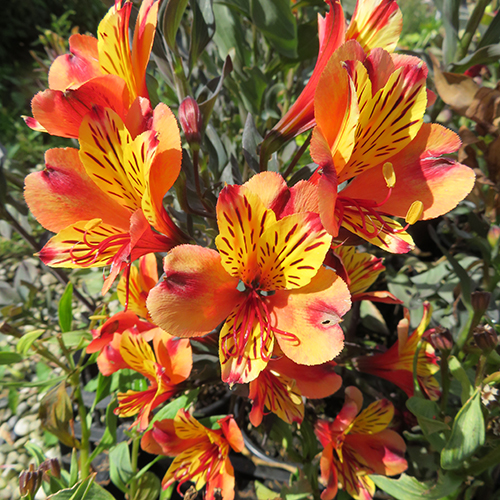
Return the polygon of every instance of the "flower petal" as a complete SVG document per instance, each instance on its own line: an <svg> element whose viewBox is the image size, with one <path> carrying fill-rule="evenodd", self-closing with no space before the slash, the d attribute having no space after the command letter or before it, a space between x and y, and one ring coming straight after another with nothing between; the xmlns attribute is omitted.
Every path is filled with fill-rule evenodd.
<svg viewBox="0 0 500 500"><path fill-rule="evenodd" d="M89 80L103 74L99 64L97 46L97 39L91 36L78 34L74 34L69 39L69 46L70 54L61 55L55 59L50 68L48 77L49 89L64 91L68 89L77 87Z"/></svg>
<svg viewBox="0 0 500 500"><path fill-rule="evenodd" d="M154 155L157 142L152 131L141 134L133 140L120 117L112 110L108 108L94 107L90 113L85 117L79 130L80 158L88 174L97 185L125 208L132 212L141 207L141 203L145 188L145 179L143 174L147 171Z"/></svg>
<svg viewBox="0 0 500 500"><path fill-rule="evenodd" d="M389 159L406 146L417 134L423 122L423 117L426 107L425 77L423 68L416 66L406 66L395 71L390 77L386 85L376 93L373 97L368 99L364 107L360 104L360 112L358 124L356 131L356 142L351 156L346 166L339 174L339 183L349 179Z"/></svg>
<svg viewBox="0 0 500 500"><path fill-rule="evenodd" d="M240 384L248 383L255 379L265 368L272 354L274 346L274 336L268 325L265 325L266 330L262 331L261 325L256 318L252 327L249 327L248 338L243 339L242 322L238 318L236 333L234 327L237 313L237 309L230 314L223 327L220 333L219 348L219 356L221 364L221 376L223 381L229 384L239 383ZM235 343L235 335L237 338Z"/></svg>
<svg viewBox="0 0 500 500"><path fill-rule="evenodd" d="M424 206L423 219L433 218L452 210L474 187L475 173L468 167L455 162L447 158L437 158L441 155L454 152L460 145L460 140L455 133L437 124L423 124L416 138L405 148L391 159L396 177L396 183L388 200L380 207L384 212L404 218L414 200L420 200ZM365 172L351 182L342 194L346 196L367 197L377 203L383 202L387 192L385 180L382 173L383 165L378 166Z"/></svg>
<svg viewBox="0 0 500 500"><path fill-rule="evenodd" d="M275 327L289 335L275 333L279 344L284 354L296 363L307 365L317 365L331 360L340 353L343 347L343 334L339 324L342 316L350 309L351 303L347 286L333 271L321 268L308 286L292 291L277 291L274 296L269 297L269 301L272 306L272 315L275 319Z"/></svg>
<svg viewBox="0 0 500 500"><path fill-rule="evenodd" d="M129 331L125 331L121 336L120 347L120 353L124 361L128 364L131 369L140 373L146 377L152 382L156 382L156 371L155 367L156 359L152 349L142 336L138 335L132 335Z"/></svg>
<svg viewBox="0 0 500 500"><path fill-rule="evenodd" d="M150 292L147 302L148 308L156 324L172 335L181 336L200 336L209 332L219 325L229 314L241 298L241 294L236 288L239 280L229 276L222 267L219 254L213 250L193 245L182 245L172 249L164 260L164 266L165 274L162 281Z"/></svg>
<svg viewBox="0 0 500 500"><path fill-rule="evenodd" d="M31 211L39 222L50 231L57 232L78 221L102 218L104 223L120 228L124 231L128 230L130 213L122 207L105 193L90 179L78 157L78 150L71 148L49 149L45 155L45 170L28 175L25 180L25 198Z"/></svg>
<svg viewBox="0 0 500 500"><path fill-rule="evenodd" d="M181 339L175 338L167 333L162 331L160 335L155 336L154 341L154 348L158 362L164 370L165 373L170 380L171 384L178 384L188 378L192 369L192 350L188 339Z"/></svg>
<svg viewBox="0 0 500 500"><path fill-rule="evenodd" d="M376 47L382 47L391 53L395 48L402 30L403 23L402 14L395 0L358 0L346 34L346 39L355 39L361 44L364 50L368 53Z"/></svg>
<svg viewBox="0 0 500 500"><path fill-rule="evenodd" d="M131 62L136 83L138 87L138 96L149 97L146 84L146 69L149 62L157 25L158 9L160 2L156 0L144 0L141 4L135 26L131 55Z"/></svg>
<svg viewBox="0 0 500 500"><path fill-rule="evenodd" d="M100 219L94 219L89 221L80 221L62 230L47 243L40 251L38 255L45 264L54 267L78 268L83 267L100 267L111 264L114 257L125 248L129 246L129 235L120 229L105 223Z"/></svg>
<svg viewBox="0 0 500 500"><path fill-rule="evenodd" d="M33 116L38 121L40 126L44 127L49 134L69 138L78 138L79 128L83 118L95 105L113 109L119 116L124 117L129 103L129 94L124 81L119 77L112 75L105 75L91 80L74 90L61 91L48 89L35 95L31 103Z"/></svg>
<svg viewBox="0 0 500 500"><path fill-rule="evenodd" d="M358 415L349 431L350 434L360 434L365 435L376 434L382 431L388 427L392 420L394 415L394 407L388 400L384 399L372 403Z"/></svg>
<svg viewBox="0 0 500 500"><path fill-rule="evenodd" d="M265 230L269 225L274 223L276 219L274 212L266 208L258 196L242 187L233 185L224 187L220 194L217 205L217 220L220 233L216 238L215 243L221 255L221 262L223 267L231 276L241 279L245 284L250 285L258 275L259 269L257 262L258 254L257 245Z"/></svg>
<svg viewBox="0 0 500 500"><path fill-rule="evenodd" d="M268 226L263 233L259 234L258 245L258 263L260 270L259 286L263 290L279 290L284 289L288 290L303 287L309 283L321 266L331 243L332 237L324 229L318 214L310 213L298 213L283 218L273 224Z"/></svg>

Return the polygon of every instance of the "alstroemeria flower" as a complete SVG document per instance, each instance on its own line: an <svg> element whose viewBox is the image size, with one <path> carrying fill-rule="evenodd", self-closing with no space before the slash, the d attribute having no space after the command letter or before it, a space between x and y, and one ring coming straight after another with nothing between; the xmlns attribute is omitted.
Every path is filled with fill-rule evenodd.
<svg viewBox="0 0 500 500"><path fill-rule="evenodd" d="M408 224L448 212L471 191L474 183L474 173L466 166L440 156L458 149L460 142L456 134L436 124L423 124L423 118L427 101L425 84L426 68L403 59L394 59L383 49L374 49L368 57L357 42L349 41L337 50L326 66L317 86L315 98L315 111L317 126L314 131L311 146L311 155L323 172L318 183L320 212L323 226L336 238L341 226L356 235L388 251L399 253L408 252L413 246L412 239L401 225L388 216L404 217Z"/></svg>
<svg viewBox="0 0 500 500"><path fill-rule="evenodd" d="M358 251L352 246L342 245L335 248L328 253L324 264L334 269L337 273L348 285L352 301L368 300L374 302L380 302L396 304L402 304L401 300L397 299L394 295L387 291L377 291L367 292L368 288L373 285L377 278L385 269L382 259L368 253Z"/></svg>
<svg viewBox="0 0 500 500"><path fill-rule="evenodd" d="M393 404L384 399L373 403L360 413L363 401L362 393L356 387L347 387L345 391L345 404L333 423L322 420L317 421L315 432L324 449L321 458L321 477L326 486L321 495L321 500L331 500L336 496L339 484L356 500L371 500L375 492L375 485L368 474L394 475L399 474L406 470L408 464L404 458L406 447L404 440L394 431L388 429L393 417L394 411Z"/></svg>
<svg viewBox="0 0 500 500"><path fill-rule="evenodd" d="M163 206L163 197L173 184L180 172L181 154L180 136L175 118L167 106L159 104L154 111L150 129L134 135L114 111L96 106L83 120L79 135L80 149L53 149L46 152L46 170L30 174L26 179L25 198L33 214L45 228L58 234L44 246L39 255L45 264L56 267L100 267L111 265L110 275L103 288L104 294L120 271L140 256L155 251L166 251L176 244L185 242L186 238L171 220Z"/></svg>
<svg viewBox="0 0 500 500"><path fill-rule="evenodd" d="M175 456L162 482L164 490L175 482L179 482L179 486L188 481L194 482L195 488L199 491L206 485L205 499L212 500L219 498L226 500L232 500L234 496L234 471L228 456L231 449L239 453L245 448L241 432L232 416L227 416L217 421L219 428L215 429L209 429L205 427L184 410L179 410L175 418L154 422L152 430L146 432L141 441L142 448L149 453L160 455Z"/></svg>
<svg viewBox="0 0 500 500"><path fill-rule="evenodd" d="M304 132L314 127L316 123L314 112L314 95L321 75L327 63L333 54L345 41L353 39L360 43L364 51L368 54L376 47L382 47L391 52L395 49L402 27L402 15L395 0L358 0L353 16L346 32L344 13L339 0L324 0L330 5L330 9L324 18L318 14L319 53L314 70L305 88L288 111L268 134L261 147L269 155L278 149L279 145ZM335 108L329 108L331 112Z"/></svg>
<svg viewBox="0 0 500 500"><path fill-rule="evenodd" d="M146 83L146 70L155 34L159 1L153 0L143 0L138 14L131 48L129 37L129 19L133 4L129 1L117 0L98 26L98 39L91 36L78 34L72 35L69 40L70 53L56 58L49 71L49 89L39 93L32 99L32 110L34 118L25 118L27 124L33 129L45 131L53 135L77 138L80 124L84 116L95 106L111 108L124 120L131 105L139 97L149 98Z"/></svg>
<svg viewBox="0 0 500 500"><path fill-rule="evenodd" d="M219 252L198 246L184 245L174 248L164 259L164 279L150 292L147 304L154 322L171 334L183 337L201 336L211 331L226 320L221 330L219 352L222 369L222 379L228 383L246 383L256 378L269 362L276 342L286 357L300 364L317 365L333 359L343 348L343 334L338 324L341 318L350 308L350 300L346 285L333 271L321 266L332 239L322 227L318 214L310 212L293 213L277 219L276 212L269 208L271 191L265 188L259 193L263 178L273 180L273 176L256 176L243 186L226 186L220 194L216 209L220 233L215 242Z"/></svg>
<svg viewBox="0 0 500 500"><path fill-rule="evenodd" d="M149 291L155 286L158 281L158 277L157 262L155 254L151 253L139 258L139 266L130 266L126 272L122 275L117 287L117 293L120 303L127 309L133 312L142 318L149 320L150 316L146 306L146 301Z"/></svg>
<svg viewBox="0 0 500 500"><path fill-rule="evenodd" d="M146 342L151 341L160 329L155 325L147 321L143 321L133 312L129 310L117 313L112 316L100 327L91 331L93 338L92 342L87 346L86 351L88 354L99 352L97 359L97 363L99 370L103 375L108 376L121 369L128 368L120 353L120 340L122 335L127 331L136 335L142 335Z"/></svg>
<svg viewBox="0 0 500 500"><path fill-rule="evenodd" d="M410 397L414 395L413 367L417 347L422 339L431 319L431 307L429 303L424 303L424 314L418 327L409 337L409 312L405 309L405 317L398 325L398 340L385 353L355 358L353 362L357 370L361 372L371 374L390 381L402 389ZM418 383L431 400L438 400L441 393L439 385L433 375L439 370L435 351L431 344L424 339L420 348L417 359L416 372Z"/></svg>
<svg viewBox="0 0 500 500"><path fill-rule="evenodd" d="M144 338L140 335L136 335L126 331L121 335L119 351L127 367L144 375L151 383L146 391L137 391L129 390L125 393L118 393L119 406L115 409L116 414L122 417L128 417L138 414L137 421L132 425L137 425L140 431L147 430L151 411L175 394L178 390L177 385L189 377L192 367L192 352L189 340L185 339L177 339L158 329L153 339L154 352Z"/></svg>
<svg viewBox="0 0 500 500"><path fill-rule="evenodd" d="M329 396L338 390L342 384L342 379L334 370L335 362L331 362L316 366L307 366L299 365L284 356L270 361L265 370L261 372L258 378L249 383L249 398L252 402L252 409L249 416L250 422L255 426L260 425L266 408L287 423L297 422L301 423L304 415L304 405L302 396L313 399L321 399Z"/></svg>

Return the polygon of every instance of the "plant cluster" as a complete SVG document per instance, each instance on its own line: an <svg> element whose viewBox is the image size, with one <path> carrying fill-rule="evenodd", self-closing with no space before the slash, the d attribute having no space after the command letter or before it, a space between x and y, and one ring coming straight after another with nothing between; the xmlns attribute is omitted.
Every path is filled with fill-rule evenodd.
<svg viewBox="0 0 500 500"><path fill-rule="evenodd" d="M69 39L69 53L54 56L48 72L48 88L35 94L26 124L34 131L67 140L69 146L47 149L43 169L30 173L24 181L24 199L37 222L52 234L38 249L37 257L64 281L69 279L61 269L77 270L58 303L58 332L36 316L29 331L19 309L5 307L2 333L17 338L15 352L3 351L0 363L9 365L32 354L56 371L39 385L45 390L38 413L43 427L72 451L67 471L32 445L38 463L20 475L21 493L32 499L43 484L51 499L113 498L95 481L96 460L108 453L110 482L130 500L184 497L231 500L247 487L260 499L347 498L370 500L378 488L397 499L453 499L498 494L500 433L496 383L500 381L497 329L500 272L498 210L498 91L485 84L486 67L498 57L500 15L489 18L490 26L478 33L488 2L477 1L460 37L459 3L443 0L445 33L442 50L431 50L432 66L416 53L396 52L404 18L395 0L359 0L348 22L339 0L293 2L265 0L215 2L199 0L142 0L137 9L130 1L117 0L99 24L96 36L74 33ZM87 296L85 283L95 268L104 268L99 308ZM88 311L90 324L74 329L73 294ZM3 216L34 246L39 245L3 204ZM286 472L279 493L263 466ZM421 247L430 241L443 258L429 264ZM413 226L428 229L430 240L411 230ZM390 262L386 282L380 279L385 270L382 255ZM437 122L448 110L450 129ZM104 427L98 440L91 436L97 423ZM169 456L162 481L156 475ZM436 92L427 86L431 68ZM459 252L469 243L469 256ZM317 31L318 47L310 43Z"/></svg>

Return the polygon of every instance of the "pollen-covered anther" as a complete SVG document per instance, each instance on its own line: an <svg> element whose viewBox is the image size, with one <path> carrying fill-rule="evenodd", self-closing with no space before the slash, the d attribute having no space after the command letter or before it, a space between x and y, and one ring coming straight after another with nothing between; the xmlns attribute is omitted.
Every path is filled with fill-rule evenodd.
<svg viewBox="0 0 500 500"><path fill-rule="evenodd" d="M392 163L388 162L386 162L383 166L383 175L386 182L387 187L392 189L395 185L396 181L396 177L394 169Z"/></svg>
<svg viewBox="0 0 500 500"><path fill-rule="evenodd" d="M420 220L424 210L424 206L422 202L419 200L415 200L412 204L408 210L407 214L406 215L405 220L407 224L413 224Z"/></svg>

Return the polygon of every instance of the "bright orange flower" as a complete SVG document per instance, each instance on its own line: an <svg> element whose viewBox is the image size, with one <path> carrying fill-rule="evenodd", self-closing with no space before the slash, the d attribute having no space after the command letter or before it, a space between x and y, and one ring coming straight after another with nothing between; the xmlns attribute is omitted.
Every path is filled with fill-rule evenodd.
<svg viewBox="0 0 500 500"><path fill-rule="evenodd" d="M175 394L178 390L177 385L189 377L192 367L192 353L190 344L188 339L176 339L158 328L153 339L154 352L143 337L126 331L120 337L119 351L127 367L144 375L151 383L146 391L137 391L129 390L125 393L118 393L119 406L115 409L116 414L122 417L128 417L138 414L138 418L133 425L138 425L140 432L148 428L151 411Z"/></svg>
<svg viewBox="0 0 500 500"><path fill-rule="evenodd" d="M408 224L445 213L451 209L470 192L474 183L474 173L466 166L440 156L458 149L460 142L456 134L436 124L423 124L423 118L427 101L425 84L426 68L404 58L394 58L384 50L375 48L368 57L356 41L350 41L343 45L329 61L318 83L315 98L315 111L317 126L314 131L311 146L311 155L321 169L314 181L318 181L320 214L324 227L336 238L341 226L355 235L391 252L401 253L409 251L413 246L412 239L401 225L387 216L392 215L405 218Z"/></svg>
<svg viewBox="0 0 500 500"><path fill-rule="evenodd" d="M164 279L150 292L147 304L155 323L173 335L189 337L206 335L226 319L221 331L219 352L222 369L222 379L228 383L246 383L256 378L269 362L276 342L285 356L300 364L317 365L333 359L343 348L343 335L338 322L351 306L346 284L332 271L321 266L331 241L321 225L318 214L310 212L299 212L277 219L277 212L267 207L277 201L270 186L279 184L280 175L274 174L255 177L243 186L226 186L220 194L217 206L217 215L220 234L215 241L218 251L186 244L175 248L164 259ZM291 204L297 203L297 190L287 196Z"/></svg>
<svg viewBox="0 0 500 500"><path fill-rule="evenodd" d="M146 301L149 291L155 286L158 281L157 261L155 254L151 253L139 258L139 267L130 266L126 272L122 275L117 287L117 293L120 303L127 309L132 311L142 318L149 320L150 316L146 306Z"/></svg>
<svg viewBox="0 0 500 500"><path fill-rule="evenodd" d="M359 371L380 377L390 381L405 391L409 397L414 396L413 367L416 350L431 319L431 307L429 303L424 303L424 314L418 327L409 337L409 312L405 309L405 317L398 325L398 340L385 353L359 357L353 360L354 365ZM441 394L439 384L433 375L439 370L434 349L431 344L424 339L418 354L416 374L420 386L431 400L437 400Z"/></svg>
<svg viewBox="0 0 500 500"><path fill-rule="evenodd" d="M338 390L342 383L341 377L334 372L335 362L331 362L316 366L307 366L299 365L285 357L270 360L265 370L261 372L257 379L250 382L249 387L249 398L252 402L252 409L249 416L251 424L257 427L263 421L264 407L288 423L297 422L301 423L304 415L304 404L301 396L313 399L321 399L329 396Z"/></svg>
<svg viewBox="0 0 500 500"><path fill-rule="evenodd" d="M367 292L368 288L373 285L379 275L386 269L382 263L383 259L378 258L371 254L357 251L353 246L342 245L335 248L328 253L324 264L334 269L337 273L348 285L352 301L369 300L373 302L380 302L396 304L402 304L401 300L397 299L394 295L387 291L377 291Z"/></svg>
<svg viewBox="0 0 500 500"><path fill-rule="evenodd" d="M93 338L92 342L87 346L86 350L89 354L99 352L97 359L97 363L99 370L103 375L108 376L117 371L124 368L128 368L120 353L120 340L123 333L127 331L136 335L142 335L147 342L152 340L159 329L156 325L146 321L141 320L136 314L129 310L120 312L112 316L100 327L91 331Z"/></svg>
<svg viewBox="0 0 500 500"><path fill-rule="evenodd" d="M34 118L25 118L27 124L33 129L45 131L53 135L77 138L80 124L84 116L96 105L111 108L124 120L131 105L139 97L149 98L146 83L146 70L155 34L159 1L153 0L144 0L141 5L137 19L131 49L129 37L129 20L133 3L128 1L116 0L115 4L108 12L99 25L97 39L91 36L76 34L69 38L70 53L56 58L49 71L49 90L37 93L32 102L32 110Z"/></svg>
<svg viewBox="0 0 500 500"><path fill-rule="evenodd" d="M79 133L80 151L70 148L49 150L46 154L46 167L44 171L33 173L26 178L25 198L33 214L44 227L57 233L38 254L45 264L56 267L100 267L111 265L110 275L102 288L104 294L121 270L142 255L156 251L166 251L176 244L184 242L186 238L171 220L163 206L163 196L173 184L180 172L181 154L180 136L175 118L167 106L160 104L154 111L150 128L135 135L111 109L96 107L84 118Z"/></svg>
<svg viewBox="0 0 500 500"><path fill-rule="evenodd" d="M358 0L357 4L348 29L346 33L344 13L339 0L324 0L330 5L330 9L324 18L318 14L319 53L316 64L310 79L302 92L288 111L266 137L262 147L268 155L277 150L280 145L294 137L314 127L316 123L314 112L314 95L321 75L327 63L336 50L347 40L356 39L368 55L375 47L383 47L391 52L395 49L402 27L402 15L395 0Z"/></svg>
<svg viewBox="0 0 500 500"><path fill-rule="evenodd" d="M205 499L212 500L219 498L226 500L232 500L234 496L234 471L228 456L231 449L239 453L245 448L241 432L232 416L227 416L217 421L219 428L215 429L209 429L205 427L184 410L179 410L175 418L154 422L152 430L146 432L141 441L142 448L149 453L176 457L170 466L162 482L164 490L175 482L179 482L179 486L188 481L194 481L196 490L200 490L206 485Z"/></svg>
<svg viewBox="0 0 500 500"><path fill-rule="evenodd" d="M373 403L360 413L363 401L362 393L356 387L347 387L345 402L341 411L332 423L322 420L317 421L315 432L324 449L321 458L321 477L326 486L321 495L321 500L332 500L337 493L339 484L356 500L371 500L375 492L375 484L367 475L371 474L394 475L399 474L406 470L408 464L404 458L406 447L403 439L394 431L387 429L393 418L394 410L392 403L384 399Z"/></svg>

